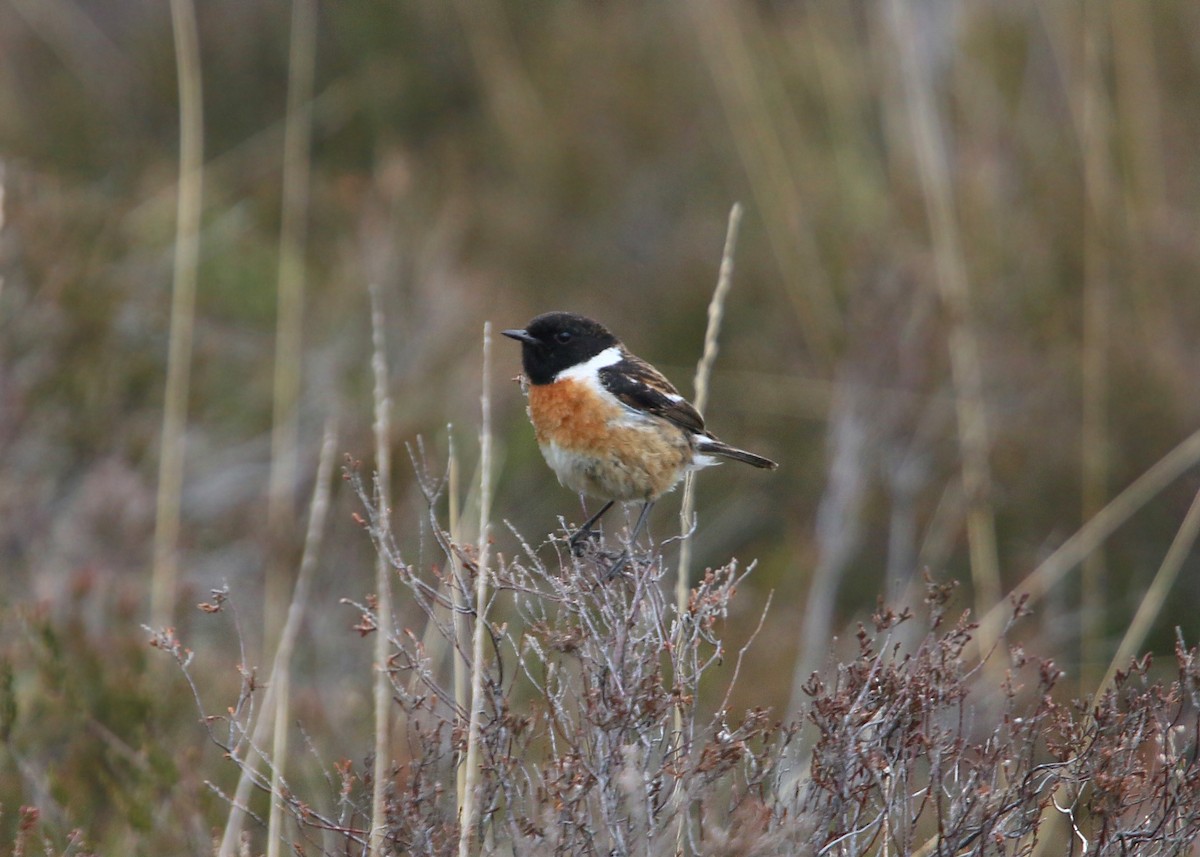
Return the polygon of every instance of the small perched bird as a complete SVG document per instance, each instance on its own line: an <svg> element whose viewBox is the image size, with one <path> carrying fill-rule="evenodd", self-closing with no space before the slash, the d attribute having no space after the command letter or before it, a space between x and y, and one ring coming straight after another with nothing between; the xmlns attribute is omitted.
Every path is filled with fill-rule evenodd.
<svg viewBox="0 0 1200 857"><path fill-rule="evenodd" d="M700 414L657 369L631 353L604 325L580 315L553 311L536 317L523 329L504 330L502 334L522 343L523 385L528 397L528 411L542 455L565 487L607 501L569 540L573 551L579 554L585 541L594 536L594 526L616 501L640 501L644 504L631 537L635 542L654 503L681 480L688 471L718 463L713 456L744 462L759 468L775 469L777 462L726 444L707 432ZM614 577L629 560L625 552L609 572Z"/></svg>

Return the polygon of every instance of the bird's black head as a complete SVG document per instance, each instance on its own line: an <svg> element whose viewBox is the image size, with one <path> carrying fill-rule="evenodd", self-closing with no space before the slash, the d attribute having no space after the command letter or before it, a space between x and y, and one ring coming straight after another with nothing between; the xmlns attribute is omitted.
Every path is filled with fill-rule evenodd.
<svg viewBox="0 0 1200 857"><path fill-rule="evenodd" d="M610 347L619 344L617 338L598 322L576 314L564 312L552 312L535 317L523 330L504 330L503 334L522 343L523 369L531 384L549 384L559 372L586 361Z"/></svg>

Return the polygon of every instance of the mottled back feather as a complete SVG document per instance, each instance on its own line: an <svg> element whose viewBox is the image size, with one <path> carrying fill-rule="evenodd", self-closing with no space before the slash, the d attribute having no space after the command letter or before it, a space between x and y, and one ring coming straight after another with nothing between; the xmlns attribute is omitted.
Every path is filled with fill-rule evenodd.
<svg viewBox="0 0 1200 857"><path fill-rule="evenodd" d="M664 418L691 433L705 435L704 420L696 410L659 371L643 360L626 352L621 361L599 370L599 378L605 389L631 408Z"/></svg>

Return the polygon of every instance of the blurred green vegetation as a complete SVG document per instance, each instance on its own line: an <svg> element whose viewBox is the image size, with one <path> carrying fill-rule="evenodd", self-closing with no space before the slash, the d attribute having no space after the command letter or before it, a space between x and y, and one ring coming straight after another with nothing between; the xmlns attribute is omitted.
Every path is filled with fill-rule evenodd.
<svg viewBox="0 0 1200 857"><path fill-rule="evenodd" d="M482 322L512 327L549 308L597 316L689 392L731 202L747 205L708 419L716 434L784 463L773 476L726 466L699 479L697 561L760 560L728 634L734 648L751 633L768 589L777 595L742 682L740 704L786 707L814 567L834 569L834 632L921 569L970 581L947 339L953 321L943 312L887 3L712 2L699 4L339 2L319 7L298 499L307 495L324 417L338 411L348 454L370 457L368 281L382 285L388 314L397 460L419 433L442 458L450 422L469 472L475 459ZM169 668L160 674L143 636L173 253L178 132L175 67L167 5L146 0L0 0L0 152L4 189L0 252L0 711L8 744L0 774L0 843L12 841L23 803L110 853L198 853L222 806L201 780L228 778L197 725L193 702ZM1100 289L1108 301L1103 447L1110 498L1200 425L1200 312L1200 10L1186 2L916 4L921 65L942 125L982 370L1002 579L1007 590L1080 526L1085 302ZM183 636L207 658L214 697L237 686L226 672L240 658L227 629L188 607L228 580L246 615L256 617L263 563L289 5L278 0L198 3L205 110L204 214L183 512ZM340 491L302 657L312 695L304 714L334 734L327 759L367 752L369 653L337 599L369 590L373 558ZM1072 574L1039 607L1026 632L1071 671L1108 659L1200 484L1193 471L1122 527L1105 547L1103 651L1080 652L1078 576ZM496 343L493 393L499 454L496 512L534 543L579 505L540 462L515 384L517 351ZM1169 651L1175 624L1193 641L1200 577L1190 559L1148 647ZM402 465L393 491L402 549L429 560L419 497ZM1083 156L1097 146L1107 205L1088 211ZM1089 273L1088 229L1100 230L1101 279ZM676 531L670 502L651 526L659 540ZM1085 38L1095 39L1098 68L1085 64ZM1080 112L1089 85L1100 107ZM517 549L499 528L497 550Z"/></svg>

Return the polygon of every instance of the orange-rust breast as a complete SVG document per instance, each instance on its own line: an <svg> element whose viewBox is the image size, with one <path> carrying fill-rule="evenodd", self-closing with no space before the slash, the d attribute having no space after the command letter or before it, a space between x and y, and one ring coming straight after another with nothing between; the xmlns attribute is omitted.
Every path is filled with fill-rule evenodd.
<svg viewBox="0 0 1200 857"><path fill-rule="evenodd" d="M578 381L567 379L548 384L530 386L528 392L529 413L538 442L542 444L553 442L564 448L583 452L597 449L606 442L608 422L619 414L617 407L598 397Z"/></svg>
<svg viewBox="0 0 1200 857"><path fill-rule="evenodd" d="M543 454L563 485L580 492L607 499L630 500L653 500L672 488L695 462L693 441L687 431L666 420L655 418L637 419L630 416L621 405L597 396L582 382L566 379L544 385L533 385L528 388L529 412Z"/></svg>

